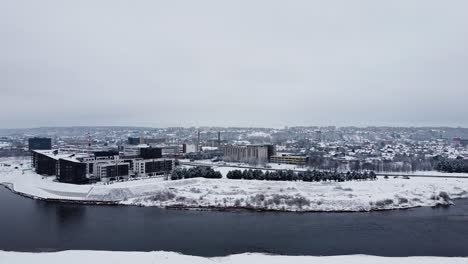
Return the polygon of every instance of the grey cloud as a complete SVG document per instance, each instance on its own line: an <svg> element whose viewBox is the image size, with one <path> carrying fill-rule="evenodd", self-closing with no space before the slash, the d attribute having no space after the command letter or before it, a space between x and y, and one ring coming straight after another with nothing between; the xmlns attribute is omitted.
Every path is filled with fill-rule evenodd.
<svg viewBox="0 0 468 264"><path fill-rule="evenodd" d="M305 125L432 125L468 126L468 109L465 104L468 93L468 22L466 1L405 0L389 1L358 0L306 1L113 1L5 0L0 3L0 97L0 128L64 125L139 125L154 126L185 125L241 125L264 126Z"/></svg>

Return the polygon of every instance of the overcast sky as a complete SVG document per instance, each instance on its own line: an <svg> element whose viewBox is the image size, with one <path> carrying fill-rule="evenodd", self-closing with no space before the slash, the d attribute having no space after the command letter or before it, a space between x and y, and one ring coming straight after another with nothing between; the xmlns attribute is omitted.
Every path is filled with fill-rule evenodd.
<svg viewBox="0 0 468 264"><path fill-rule="evenodd" d="M281 127L285 125L403 125L468 126L468 1L397 0L387 1L332 0L276 1L271 0L195 1L149 1L86 0L72 1L0 0L0 128L83 125L187 126L213 125L232 126Z"/></svg>

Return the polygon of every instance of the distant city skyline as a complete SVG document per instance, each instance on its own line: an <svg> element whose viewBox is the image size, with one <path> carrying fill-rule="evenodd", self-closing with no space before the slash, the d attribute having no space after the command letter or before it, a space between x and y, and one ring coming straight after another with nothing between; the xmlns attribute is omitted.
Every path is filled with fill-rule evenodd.
<svg viewBox="0 0 468 264"><path fill-rule="evenodd" d="M298 1L289 2L269 0L223 2L219 1L140 1L136 3L114 0L91 1L85 0L77 2L50 0L40 1L19 0L0 2L0 99L0 128L18 128L68 126L144 126L148 127L193 126L277 127L292 126L431 126L468 127L468 49L468 1L415 0L377 1L366 0Z"/></svg>
<svg viewBox="0 0 468 264"><path fill-rule="evenodd" d="M318 128L327 129L331 128L342 129L350 128L363 129L382 128L397 129L409 129L413 128L418 129L457 129L468 130L468 127L458 126L355 126L351 125L347 126L325 125L321 126L317 125L310 125L284 126L272 127L250 126L179 126L167 126L163 127L149 126L132 126L126 125L118 126L120 125L113 126L97 125L95 126L52 126L32 127L28 127L20 128L22 127L10 128L0 128L0 131L23 130L44 130L46 131L56 129L91 129L89 130L98 129L135 129L139 130L152 129L170 129L174 128L191 129L195 129L204 132L208 132L219 131L215 129L241 129L264 130L279 130L295 128Z"/></svg>

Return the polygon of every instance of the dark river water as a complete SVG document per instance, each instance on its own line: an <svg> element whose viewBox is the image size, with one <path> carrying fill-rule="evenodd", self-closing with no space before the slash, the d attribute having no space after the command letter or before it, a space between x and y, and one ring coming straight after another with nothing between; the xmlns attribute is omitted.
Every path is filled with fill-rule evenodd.
<svg viewBox="0 0 468 264"><path fill-rule="evenodd" d="M235 253L254 252L294 255L322 255L367 254L386 256L411 256L420 255L443 256L468 256L468 200L457 200L455 206L448 208L419 208L407 210L363 213L282 213L183 211L125 206L98 206L43 202L21 197L0 186L0 250L29 251L52 251L72 249L138 251L151 251L160 250L181 252L185 254L204 256L221 256Z"/></svg>

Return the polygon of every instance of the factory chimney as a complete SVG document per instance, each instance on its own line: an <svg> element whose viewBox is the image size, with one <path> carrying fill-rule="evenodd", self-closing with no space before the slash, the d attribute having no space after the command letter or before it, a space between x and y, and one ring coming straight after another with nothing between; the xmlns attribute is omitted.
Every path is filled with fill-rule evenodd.
<svg viewBox="0 0 468 264"><path fill-rule="evenodd" d="M200 130L198 130L198 134L196 148L197 148L196 151L197 152L201 151L200 150Z"/></svg>

